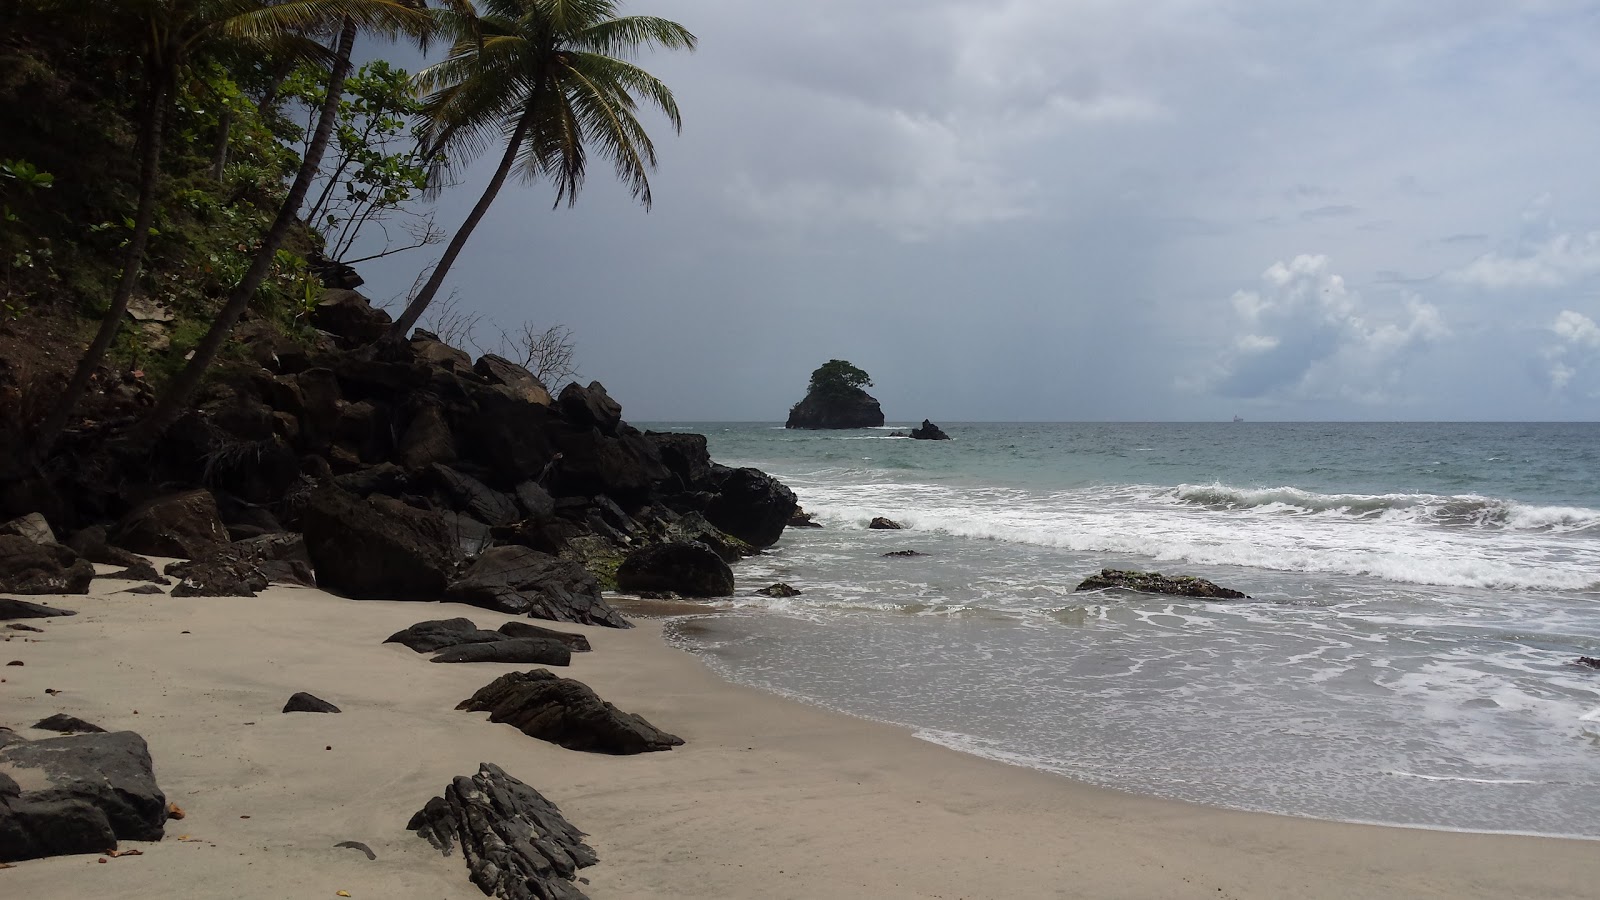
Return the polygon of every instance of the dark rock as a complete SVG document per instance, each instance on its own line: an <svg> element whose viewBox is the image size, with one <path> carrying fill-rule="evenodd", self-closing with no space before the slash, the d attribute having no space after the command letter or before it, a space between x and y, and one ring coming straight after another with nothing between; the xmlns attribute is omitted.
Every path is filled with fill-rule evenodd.
<svg viewBox="0 0 1600 900"><path fill-rule="evenodd" d="M119 840L160 841L167 816L166 799L156 782L146 742L133 731L77 735L34 741L7 739L0 753L0 801L0 862L78 853L100 853L116 847Z"/></svg>
<svg viewBox="0 0 1600 900"><path fill-rule="evenodd" d="M936 425L932 424L929 420L924 419L920 427L912 430L909 435L910 438L920 440L950 440L949 436Z"/></svg>
<svg viewBox="0 0 1600 900"><path fill-rule="evenodd" d="M69 548L58 543L39 544L26 537L14 535L0 535L0 592L29 595L50 594L85 594L95 575L94 564L80 558Z"/></svg>
<svg viewBox="0 0 1600 900"><path fill-rule="evenodd" d="M726 562L731 563L760 552L748 543L730 535L713 525L700 513L689 511L663 529L664 540L671 542L691 542L704 544Z"/></svg>
<svg viewBox="0 0 1600 900"><path fill-rule="evenodd" d="M629 623L604 600L594 576L576 563L524 547L508 546L491 548L473 561L460 578L449 586L448 596L450 600L505 612L549 620L615 627L631 627Z"/></svg>
<svg viewBox="0 0 1600 900"><path fill-rule="evenodd" d="M672 478L672 474L662 462L655 446L638 433L624 426L614 438L594 429L556 435L555 441L560 451L560 457L553 470L556 479L555 494L590 497L601 494L629 502L648 498L658 483Z"/></svg>
<svg viewBox="0 0 1600 900"><path fill-rule="evenodd" d="M1600 658L1588 657L1579 657L1574 663L1575 665L1595 669L1600 669Z"/></svg>
<svg viewBox="0 0 1600 900"><path fill-rule="evenodd" d="M810 513L797 506L791 516L786 527L801 528L821 528L821 524L815 521Z"/></svg>
<svg viewBox="0 0 1600 900"><path fill-rule="evenodd" d="M891 431L888 437L895 438L910 438L909 434L905 432L896 430L897 431Z"/></svg>
<svg viewBox="0 0 1600 900"><path fill-rule="evenodd" d="M540 481L557 452L554 442L554 426L559 422L549 407L522 399L509 389L482 388L472 394L472 409L469 414L453 421L453 427L458 436L458 448L472 448L473 456L491 467L506 484L525 480Z"/></svg>
<svg viewBox="0 0 1600 900"><path fill-rule="evenodd" d="M483 763L475 777L457 776L439 797L433 797L406 826L448 857L459 840L471 881L486 895L501 900L585 900L585 895L571 883L578 869L596 864L595 852L583 842L584 834L565 820L558 808L537 791L491 764Z"/></svg>
<svg viewBox="0 0 1600 900"><path fill-rule="evenodd" d="M18 623L11 623L6 626L6 630L23 632L42 633L44 630L35 626Z"/></svg>
<svg viewBox="0 0 1600 900"><path fill-rule="evenodd" d="M387 312L373 308L367 298L351 289L330 289L325 291L321 300L312 310L310 319L313 326L334 336L343 347L355 347L375 342L386 332L392 320Z"/></svg>
<svg viewBox="0 0 1600 900"><path fill-rule="evenodd" d="M793 492L772 476L753 468L727 470L721 477L716 495L705 511L705 518L721 530L758 548L768 547L780 538L797 505Z"/></svg>
<svg viewBox="0 0 1600 900"><path fill-rule="evenodd" d="M106 729L64 713L58 713L36 723L33 727L37 729L52 731L64 734L106 733Z"/></svg>
<svg viewBox="0 0 1600 900"><path fill-rule="evenodd" d="M37 544L57 543L55 535L45 518L38 513L31 513L0 524L0 535L14 535L26 538Z"/></svg>
<svg viewBox="0 0 1600 900"><path fill-rule="evenodd" d="M364 843L355 841L342 841L335 844L334 847L340 849L353 849L364 853L369 861L376 860L376 855L369 846Z"/></svg>
<svg viewBox="0 0 1600 900"><path fill-rule="evenodd" d="M524 367L497 355L487 354L480 358L473 367L473 371L487 383L506 387L522 400L544 406L550 406L553 401L547 387L532 373Z"/></svg>
<svg viewBox="0 0 1600 900"><path fill-rule="evenodd" d="M645 436L656 448L663 462L670 471L678 476L685 490L697 490L708 486L708 479L714 469L707 447L706 437L700 434L669 432L646 432Z"/></svg>
<svg viewBox="0 0 1600 900"><path fill-rule="evenodd" d="M417 328L410 341L410 346L417 359L429 365L437 367L456 375L464 374L472 370L472 361L470 355L439 340L437 336Z"/></svg>
<svg viewBox="0 0 1600 900"><path fill-rule="evenodd" d="M95 563L133 568L149 562L145 558L122 548L111 546L108 542L105 529L99 526L91 526L75 533L67 540L67 545L81 557Z"/></svg>
<svg viewBox="0 0 1600 900"><path fill-rule="evenodd" d="M140 559L140 562L125 569L97 577L126 580L143 581L161 585L170 584L169 580L162 576L149 561Z"/></svg>
<svg viewBox="0 0 1600 900"><path fill-rule="evenodd" d="M460 554L465 557L472 557L482 553L494 544L494 529L486 523L481 522L469 515L449 510L442 510L436 513L447 532L452 538Z"/></svg>
<svg viewBox="0 0 1600 900"><path fill-rule="evenodd" d="M918 557L926 555L918 551L906 549L902 550L887 552L880 555L886 558L907 558Z"/></svg>
<svg viewBox="0 0 1600 900"><path fill-rule="evenodd" d="M401 437L397 449L397 455L401 464L410 469L421 469L436 463L450 463L457 459L458 453L451 430L440 406L435 403L422 406L412 418Z"/></svg>
<svg viewBox="0 0 1600 900"><path fill-rule="evenodd" d="M288 530L276 516L264 506L240 500L229 495L216 496L220 516L226 527L232 540L236 541L265 535L282 533Z"/></svg>
<svg viewBox="0 0 1600 900"><path fill-rule="evenodd" d="M150 595L162 595L166 593L158 586L154 584L145 584L126 589L116 593L123 594Z"/></svg>
<svg viewBox="0 0 1600 900"><path fill-rule="evenodd" d="M489 525L506 525L516 522L520 517L518 508L509 496L491 489L473 477L441 464L433 464L428 471L435 485L448 501L451 507Z"/></svg>
<svg viewBox="0 0 1600 900"><path fill-rule="evenodd" d="M801 595L801 591L785 583L780 582L758 590L755 593L766 596L783 598Z"/></svg>
<svg viewBox="0 0 1600 900"><path fill-rule="evenodd" d="M903 526L894 521L884 517L874 517L869 524L869 529L886 530L901 530Z"/></svg>
<svg viewBox="0 0 1600 900"><path fill-rule="evenodd" d="M436 663L459 663L488 662L566 666L570 664L571 650L563 642L542 638L511 638L502 635L500 640L486 643L468 643L445 648L430 660Z"/></svg>
<svg viewBox="0 0 1600 900"><path fill-rule="evenodd" d="M574 383L567 385L559 394L559 405L566 419L581 428L597 428L602 434L615 435L621 420L622 410L620 405L610 397L601 383L594 381L586 389Z"/></svg>
<svg viewBox="0 0 1600 900"><path fill-rule="evenodd" d="M432 652L449 647L475 643L490 643L508 639L507 633L479 629L470 619L458 617L444 620L431 620L417 623L390 636L384 643L399 643L417 652Z"/></svg>
<svg viewBox="0 0 1600 900"><path fill-rule="evenodd" d="M309 693L303 692L297 692L291 696L282 710L283 713L299 712L320 713L340 713L341 711L338 707Z"/></svg>
<svg viewBox="0 0 1600 900"><path fill-rule="evenodd" d="M436 601L443 598L457 558L455 541L438 515L414 509L397 500L379 496L363 500L336 488L324 487L311 492L301 513L301 527L318 586L358 599L417 600Z"/></svg>
<svg viewBox="0 0 1600 900"><path fill-rule="evenodd" d="M142 554L190 559L198 558L230 540L227 530L221 520L215 501L210 491L195 489L150 500L136 507L125 516L111 535L113 542L127 550Z"/></svg>
<svg viewBox="0 0 1600 900"><path fill-rule="evenodd" d="M319 279L325 288L348 290L352 290L364 284L364 280L351 265L328 259L319 252L311 251L306 256L308 270Z"/></svg>
<svg viewBox="0 0 1600 900"><path fill-rule="evenodd" d="M810 393L791 409L785 427L804 429L847 429L877 427L884 425L884 416L878 401L863 390L855 388L836 394Z"/></svg>
<svg viewBox="0 0 1600 900"><path fill-rule="evenodd" d="M517 503L528 520L543 522L549 520L555 513L555 500L542 486L528 480L518 485L514 492Z"/></svg>
<svg viewBox="0 0 1600 900"><path fill-rule="evenodd" d="M412 485L411 479L405 470L391 463L383 463L378 465L335 477L334 484L341 489L361 497L368 497L374 494L382 494L388 496L399 496L410 490Z"/></svg>
<svg viewBox="0 0 1600 900"><path fill-rule="evenodd" d="M668 542L639 549L629 554L617 570L618 589L625 591L670 591L692 597L715 597L732 595L734 588L734 578L727 564L714 552L702 544L682 542Z"/></svg>
<svg viewBox="0 0 1600 900"><path fill-rule="evenodd" d="M583 635L559 631L520 621L509 621L502 624L498 630L503 635L513 638L542 638L561 642L573 652L588 652L592 649L589 640Z"/></svg>
<svg viewBox="0 0 1600 900"><path fill-rule="evenodd" d="M295 534L274 534L234 542L220 547L198 560L170 564L166 573L182 580L170 594L175 597L203 596L208 597L253 597L273 582L315 587L316 579L303 538Z"/></svg>
<svg viewBox="0 0 1600 900"><path fill-rule="evenodd" d="M1076 590L1120 589L1139 592L1192 597L1206 599L1249 599L1247 595L1239 591L1220 587L1209 580L1187 576L1165 576L1159 573L1153 573L1108 569L1103 569L1098 575L1092 576L1079 584Z"/></svg>
<svg viewBox="0 0 1600 900"><path fill-rule="evenodd" d="M529 735L574 750L623 755L665 750L683 743L682 739L661 731L637 714L625 713L599 698L588 686L541 670L504 674L460 704L456 709L490 712L490 721L508 723Z"/></svg>

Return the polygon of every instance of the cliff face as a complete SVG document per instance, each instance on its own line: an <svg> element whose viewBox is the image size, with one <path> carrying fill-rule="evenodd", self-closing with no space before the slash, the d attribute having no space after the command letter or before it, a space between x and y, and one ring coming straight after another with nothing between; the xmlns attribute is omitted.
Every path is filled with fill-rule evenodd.
<svg viewBox="0 0 1600 900"><path fill-rule="evenodd" d="M786 428L817 429L848 429L883 426L885 419L878 401L860 388L848 392L828 393L812 392L792 408L786 424Z"/></svg>

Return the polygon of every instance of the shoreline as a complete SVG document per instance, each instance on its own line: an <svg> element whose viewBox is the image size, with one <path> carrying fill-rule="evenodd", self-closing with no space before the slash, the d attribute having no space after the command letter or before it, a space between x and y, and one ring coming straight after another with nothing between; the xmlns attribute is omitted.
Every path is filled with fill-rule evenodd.
<svg viewBox="0 0 1600 900"><path fill-rule="evenodd" d="M0 885L19 896L118 894L169 898L237 896L474 897L459 855L444 859L403 826L450 778L492 761L544 793L590 838L601 863L581 872L590 897L1234 897L1586 897L1600 878L1600 862L1589 841L1351 824L1223 809L1125 793L946 748L911 732L725 681L693 654L667 644L664 619L642 618L632 630L556 625L588 636L595 648L556 673L586 682L606 700L686 739L687 745L664 753L615 758L564 750L452 707L513 665L437 665L383 638L417 621L463 615L490 628L514 617L456 604L345 600L311 589L273 587L256 599L107 596L131 583L101 579L89 597L37 598L80 611L77 617L35 621L45 632L0 642L0 655L26 664L2 670L7 724L24 726L55 712L69 712L113 730L138 730L149 742L162 790L189 815L167 824L167 839L103 866L84 856L27 861L0 873ZM343 707L342 715L279 714L284 699L303 689ZM378 860L332 846L350 839L370 844ZM19 726L30 739L50 735Z"/></svg>

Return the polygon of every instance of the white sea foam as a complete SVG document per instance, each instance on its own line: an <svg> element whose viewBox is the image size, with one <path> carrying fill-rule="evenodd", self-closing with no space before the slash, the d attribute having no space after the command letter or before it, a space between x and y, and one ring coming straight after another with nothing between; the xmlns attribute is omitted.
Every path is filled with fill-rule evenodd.
<svg viewBox="0 0 1600 900"><path fill-rule="evenodd" d="M1429 494L1323 494L1290 487L1263 489L1242 489L1220 484L1180 486L1171 491L1178 501L1221 510L1263 508L1275 512L1295 514L1335 513L1360 518L1376 518L1450 526L1472 526L1518 530L1578 531L1600 528L1600 510L1576 507L1530 505L1509 500L1472 495L1444 496Z"/></svg>

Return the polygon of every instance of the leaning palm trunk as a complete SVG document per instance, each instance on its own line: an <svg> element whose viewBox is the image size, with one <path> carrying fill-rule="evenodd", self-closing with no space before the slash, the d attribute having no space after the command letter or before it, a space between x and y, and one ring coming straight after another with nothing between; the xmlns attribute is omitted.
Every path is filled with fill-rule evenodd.
<svg viewBox="0 0 1600 900"><path fill-rule="evenodd" d="M403 340L437 294L452 265L503 186L514 164L533 121L535 110L531 104L521 118L508 141L506 150L491 181L465 221L455 234L421 291L413 298L386 336L386 340Z"/></svg>
<svg viewBox="0 0 1600 900"><path fill-rule="evenodd" d="M155 212L155 196L159 170L166 103L172 84L171 72L153 72L151 76L146 104L141 117L139 141L141 162L137 208L120 278L110 305L93 340L80 360L74 373L52 411L36 431L26 463L37 464L47 458L68 422L74 409L87 392L90 382L104 360L119 331L141 271Z"/></svg>
<svg viewBox="0 0 1600 900"><path fill-rule="evenodd" d="M135 436L138 441L153 440L175 421L269 273L316 175L333 131L345 81L351 66L351 53L357 29L354 19L346 18L337 41L335 59L329 78L327 95L320 110L316 128L291 188L246 272L207 332L196 346L189 361L168 387L152 412L140 425Z"/></svg>

